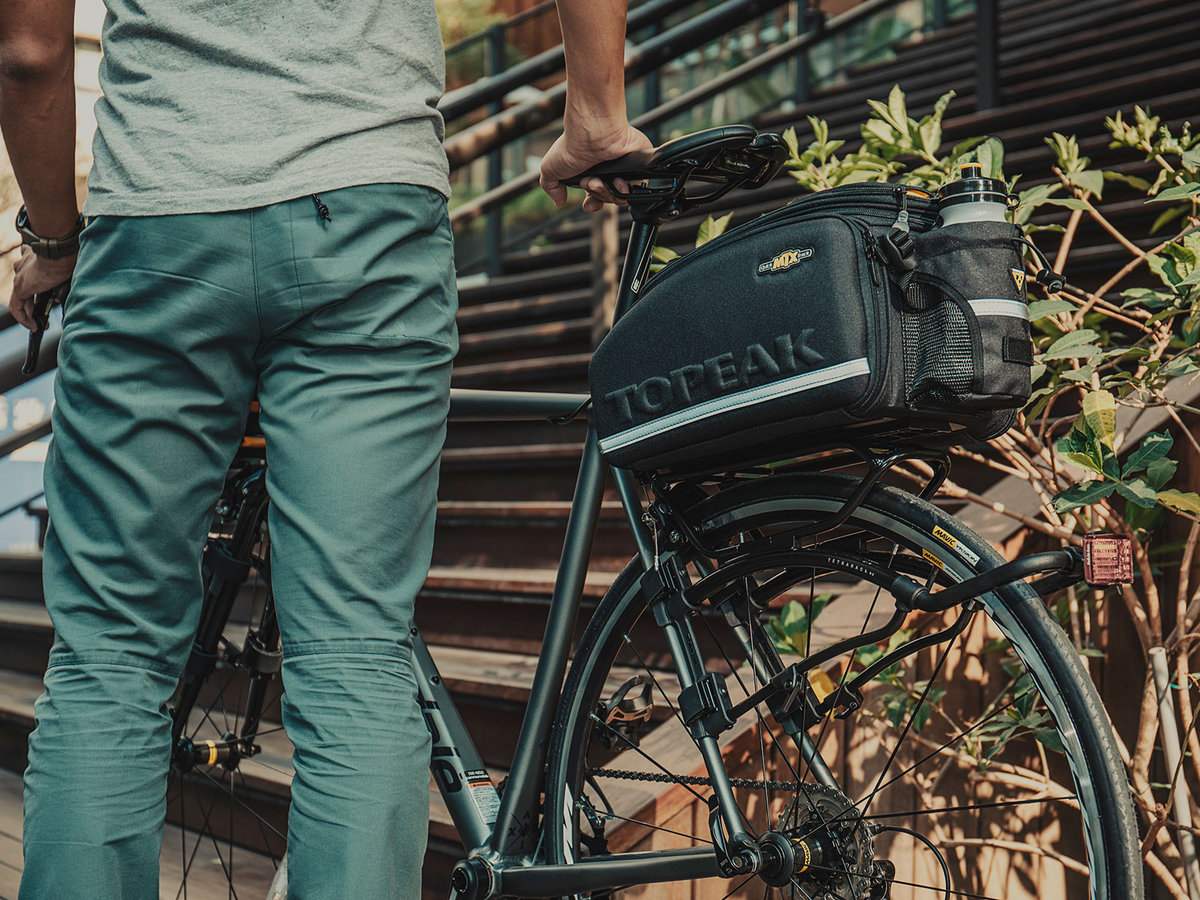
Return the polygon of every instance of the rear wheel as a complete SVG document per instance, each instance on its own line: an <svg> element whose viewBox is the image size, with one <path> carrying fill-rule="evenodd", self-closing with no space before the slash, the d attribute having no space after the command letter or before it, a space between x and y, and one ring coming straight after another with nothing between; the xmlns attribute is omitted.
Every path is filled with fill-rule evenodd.
<svg viewBox="0 0 1200 900"><path fill-rule="evenodd" d="M1101 703L1074 649L1028 584L1014 583L945 614L897 612L894 596L854 564L861 558L932 586L955 583L1004 562L981 539L932 506L898 490L877 489L842 528L793 541L787 533L837 511L855 484L851 479L828 475L760 479L701 501L687 517L712 548L741 547L738 564L721 564L689 547L675 550L690 585L684 595L697 610L688 621L706 670L719 674L735 705L793 663L820 656L822 661L797 683L801 699L790 707L778 696L750 706L719 739L746 831L785 861L758 874L710 882L703 895L846 900L955 897L1003 898L1015 893L1116 900L1143 896L1136 824L1122 766ZM611 588L584 633L568 678L550 749L545 840L550 861L566 862L603 854L711 844L709 774L680 712L679 682L662 634L637 583L642 569L635 560ZM620 894L655 896L661 888L629 888Z"/></svg>

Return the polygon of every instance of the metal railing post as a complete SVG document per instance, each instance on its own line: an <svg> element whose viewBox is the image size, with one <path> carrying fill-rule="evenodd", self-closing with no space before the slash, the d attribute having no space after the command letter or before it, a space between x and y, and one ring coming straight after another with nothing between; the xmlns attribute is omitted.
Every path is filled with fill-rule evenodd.
<svg viewBox="0 0 1200 900"><path fill-rule="evenodd" d="M644 81L644 109L648 111L657 108L661 103L661 90L660 67L653 69L646 74ZM657 124L648 128L645 133L650 140L657 145L660 141L661 129ZM645 31L643 41L653 39L659 32L661 23L655 22Z"/></svg>
<svg viewBox="0 0 1200 900"><path fill-rule="evenodd" d="M487 213L485 240L486 246L486 268L488 276L496 276L501 273L504 207L497 207ZM504 23L497 23L489 27L487 40L488 52L487 75L496 76L503 72L506 64L506 31ZM504 183L503 160L504 146L492 149L487 158L487 190L494 190ZM490 114L495 115L503 111L503 98L498 98L490 104Z"/></svg>
<svg viewBox="0 0 1200 900"><path fill-rule="evenodd" d="M820 34L825 25L825 14L810 0L802 0L798 5L796 20L796 36L809 33ZM796 66L794 99L797 105L803 105L808 101L810 85L809 72L809 54L805 48L795 54L795 66Z"/></svg>
<svg viewBox="0 0 1200 900"><path fill-rule="evenodd" d="M940 30L945 28L948 16L947 0L929 0L926 14L927 18L925 32Z"/></svg>
<svg viewBox="0 0 1200 900"><path fill-rule="evenodd" d="M977 108L983 110L995 108L1000 102L999 71L999 31L1000 25L999 0L980 0L977 4L976 23L977 55Z"/></svg>

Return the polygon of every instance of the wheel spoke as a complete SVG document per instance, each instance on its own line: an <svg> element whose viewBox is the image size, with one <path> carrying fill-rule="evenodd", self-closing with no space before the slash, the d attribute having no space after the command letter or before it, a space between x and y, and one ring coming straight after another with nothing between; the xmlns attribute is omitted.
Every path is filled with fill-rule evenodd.
<svg viewBox="0 0 1200 900"><path fill-rule="evenodd" d="M742 708L738 722L715 721L738 811L721 810L727 822L742 816L754 834L781 832L800 859L800 841L815 855L797 876L767 868L759 882L741 876L726 894L799 900L859 900L884 881L896 885L891 896L996 900L1055 860L1049 883L1057 894L1089 896L1080 876L1108 879L1107 896L1127 896L1141 869L1096 823L1101 796L1129 820L1123 776L1093 714L1086 675L1052 630L1054 624L1024 584L1003 585L947 615L908 609L901 578L935 588L968 579L1000 564L997 554L943 513L892 488L879 488L846 521L815 536L796 537L816 519L825 519L854 488L850 478L806 473L703 484L688 525L710 549L677 542L662 557L684 589L690 613L675 624L694 633L687 647L727 684L734 706L772 682L796 659L828 662L795 684L797 705L782 711L778 694ZM591 831L617 847L656 846L647 836L694 842L709 812L710 778L683 723L675 684L647 665L662 649L630 630L647 609L633 566L603 599L577 649L549 762L547 817L568 826L544 831L548 860L560 860L556 839L578 858L589 850L571 843ZM595 699L635 661L665 710L632 728L604 724ZM607 788L603 810L572 809L566 801L583 796L584 778L658 782ZM701 714L729 704L700 691ZM635 750L627 772L612 757ZM785 853L765 857L771 866L788 865ZM1086 790L1073 792L1066 768ZM786 882L775 892L766 880Z"/></svg>

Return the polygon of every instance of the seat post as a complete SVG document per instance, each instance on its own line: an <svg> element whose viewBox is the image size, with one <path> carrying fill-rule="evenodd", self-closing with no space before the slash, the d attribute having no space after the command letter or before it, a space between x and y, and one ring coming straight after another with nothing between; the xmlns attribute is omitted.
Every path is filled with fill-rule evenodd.
<svg viewBox="0 0 1200 900"><path fill-rule="evenodd" d="M634 304L647 276L659 225L653 222L639 221L639 217L635 215L631 231L621 275L614 314L614 323L620 319Z"/></svg>

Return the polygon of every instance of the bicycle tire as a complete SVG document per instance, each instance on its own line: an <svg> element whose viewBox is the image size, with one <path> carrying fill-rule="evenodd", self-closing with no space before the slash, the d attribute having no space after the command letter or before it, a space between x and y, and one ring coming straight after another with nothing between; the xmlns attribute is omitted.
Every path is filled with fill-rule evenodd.
<svg viewBox="0 0 1200 900"><path fill-rule="evenodd" d="M1011 796L1020 799L993 805L954 802L958 789L953 783L937 801L971 815L979 837L956 844L951 815L939 816L933 804L910 810L900 820L933 828L927 832L947 838L939 852L953 871L942 871L931 850L925 862L917 861L918 838L893 838L891 848L909 840L912 860L901 867L904 872L928 871L951 879L945 889L964 896L1001 897L1032 878L1040 896L1090 897L1094 900L1130 900L1144 893L1136 818L1122 764L1101 701L1073 646L1032 588L1020 581L980 598L985 627L998 630L1032 679L1038 697L1028 701L1028 713L1047 716L1054 736L1042 732L1045 743L1040 745L1032 727L1027 736L1014 731L990 762L985 770L995 772L1010 759L1043 758L1074 790L1071 794L1082 812L1072 813L1069 799L1044 799L1035 805L1013 788ZM619 811L599 785L608 775L586 775L585 768L612 773L614 761L630 760L635 774L664 780L662 773L598 725L597 706L621 679L639 665L655 680L662 669L645 654L629 654L639 623L647 604L638 587L643 565L635 558L610 588L583 634L566 681L549 748L544 835L547 861L560 864L608 850L649 849L663 842L706 843L703 820L694 813L700 802L688 797L698 829L648 820L638 805L645 797L626 800L632 807ZM905 492L883 486L873 491L844 527L822 539L857 540L865 547L893 543L892 558L915 574L924 567L942 583L958 581L1004 562L991 546L938 509ZM761 478L726 490L698 503L687 517L708 540L719 543L739 534L763 535L836 512L857 482L851 477L825 474ZM784 897L846 899L870 895L865 874L873 870L845 846L861 851L867 842L867 832L886 820L867 817L836 854L845 879L833 885L834 873L811 873L776 890ZM849 785L838 782L838 791L797 790L787 817L773 822L779 800L763 785L761 810L749 809L759 797L759 786L738 794L744 817L763 829L785 830L804 815L819 828L828 824L820 808L842 803L841 819L853 816L848 804L858 798ZM752 755L762 755L760 784L779 769L779 724L760 703L761 721ZM654 710L659 725L642 725L653 748L686 746L682 722L671 715L677 698L669 697L670 711ZM937 877L926 878L897 876L888 898L943 896ZM1003 832L1031 819L1024 810L1035 811L1046 839L1024 852L1029 836ZM870 696L851 722L870 742L879 731L880 718L868 719ZM1066 862L1071 846L1085 850L1086 879L1070 869ZM995 710L972 731L982 754ZM961 763L962 742L953 743L954 752L929 756L940 764ZM617 846L607 847L597 839L597 819L604 840L607 824L616 823ZM801 767L798 756L788 781L810 783L810 770ZM1030 692L1014 690L1014 702L1002 711L1021 710ZM836 772L849 771L845 757L826 760ZM762 880L752 879L748 896L764 896ZM1008 865L1007 875L999 880L986 866ZM1062 755L1043 749L1055 736L1063 747ZM702 765L679 773L669 766L671 776L703 773ZM911 892L902 881L916 882L926 889ZM728 887L740 889L732 879L713 895L720 897ZM1060 774L1064 757L1070 769L1070 780ZM601 734L623 754L602 746ZM722 648L731 676L738 671ZM913 655L914 681L922 658ZM895 725L890 734L914 736ZM888 810L891 824L904 810ZM706 629L715 616L699 615ZM941 567L936 573L926 554L935 558ZM655 629L651 621L642 633L653 636ZM663 692L654 681L656 706ZM844 787L845 802L832 798ZM682 793L680 785L671 785L675 796ZM614 778L607 789L617 795ZM922 652L933 658L937 647ZM693 549L690 563L701 556ZM767 751L774 753L769 769Z"/></svg>

